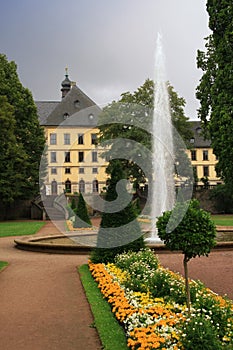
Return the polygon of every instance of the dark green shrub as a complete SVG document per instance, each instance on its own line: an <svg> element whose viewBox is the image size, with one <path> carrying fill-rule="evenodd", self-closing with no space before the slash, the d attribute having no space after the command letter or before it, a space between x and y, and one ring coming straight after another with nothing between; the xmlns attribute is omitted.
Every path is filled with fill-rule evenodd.
<svg viewBox="0 0 233 350"><path fill-rule="evenodd" d="M88 213L85 201L84 200L82 193L79 194L77 209L77 215L76 213L74 224L73 223L74 228L79 228L90 227L91 225L91 221L89 216Z"/></svg>
<svg viewBox="0 0 233 350"><path fill-rule="evenodd" d="M138 196L134 201L133 203L135 211L135 212L137 216L140 215L141 212L140 199Z"/></svg>
<svg viewBox="0 0 233 350"><path fill-rule="evenodd" d="M94 263L103 263L114 262L116 255L120 254L124 252L130 251L132 250L136 252L138 251L145 246L144 241L142 236L140 237L134 241L122 246L111 248L93 248L91 254L91 261Z"/></svg>
<svg viewBox="0 0 233 350"><path fill-rule="evenodd" d="M67 205L66 209L67 209L68 214L68 218L70 218L74 216L75 214L74 210L72 209L70 205Z"/></svg>
<svg viewBox="0 0 233 350"><path fill-rule="evenodd" d="M140 226L136 219L137 216L132 203L129 199L130 198L126 188L126 183L120 180L126 179L122 169L122 165L119 160L115 160L111 162L111 177L109 181L105 199L105 211L103 214L98 234L97 247L93 249L91 256L91 260L96 263L99 262L113 262L116 255L128 251L138 251L145 246ZM114 208L111 213L108 211L111 206Z"/></svg>
<svg viewBox="0 0 233 350"><path fill-rule="evenodd" d="M70 205L71 209L74 209L72 210L76 209L76 202L74 196L71 200L71 204Z"/></svg>
<svg viewBox="0 0 233 350"><path fill-rule="evenodd" d="M233 213L233 200L232 189L227 186L228 185L222 184L221 185L217 185L214 189L211 190L210 195L210 199L213 200L214 200L216 208L219 213Z"/></svg>

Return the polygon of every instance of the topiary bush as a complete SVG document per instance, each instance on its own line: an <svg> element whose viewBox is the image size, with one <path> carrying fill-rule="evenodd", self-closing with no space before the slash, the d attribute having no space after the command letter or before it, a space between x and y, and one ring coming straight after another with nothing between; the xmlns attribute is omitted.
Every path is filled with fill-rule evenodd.
<svg viewBox="0 0 233 350"><path fill-rule="evenodd" d="M91 227L91 222L87 209L86 204L83 197L82 193L79 194L78 202L75 219L73 226L75 228L80 228Z"/></svg>
<svg viewBox="0 0 233 350"><path fill-rule="evenodd" d="M210 214L200 208L199 202L195 199L190 201L189 205L187 210L187 203L178 203L172 211L165 212L157 221L158 234L161 240L163 240L167 248L173 251L176 250L181 250L184 255L184 260L183 260L186 285L187 305L190 312L190 293L188 279L188 262L191 258L195 258L197 256L207 256L216 243L216 231L214 223L211 219ZM184 217L180 223L181 212Z"/></svg>
<svg viewBox="0 0 233 350"><path fill-rule="evenodd" d="M92 250L91 259L94 263L103 262L105 263L114 261L115 256L123 252L132 251L138 251L142 248L145 248L145 244L139 223L136 219L137 217L132 203L132 199L128 201L129 197L126 187L126 183L121 181L126 177L122 169L122 163L118 160L113 160L111 163L111 176L108 183L108 186L105 198L105 212L103 213L98 234L97 243L97 247ZM108 209L113 204L116 203L115 208L117 208L110 213ZM120 211L116 209L120 207Z"/></svg>

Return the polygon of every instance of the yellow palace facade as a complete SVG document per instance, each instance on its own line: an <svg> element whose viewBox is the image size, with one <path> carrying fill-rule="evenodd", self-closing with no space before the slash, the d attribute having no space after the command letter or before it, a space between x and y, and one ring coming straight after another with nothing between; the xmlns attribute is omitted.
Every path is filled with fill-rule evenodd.
<svg viewBox="0 0 233 350"><path fill-rule="evenodd" d="M104 149L96 144L98 130L97 126L98 116L101 110L90 98L73 83L69 79L67 73L65 79L62 83L62 100L59 102L48 101L36 102L40 123L44 127L47 143L47 147L45 151L48 164L47 174L44 182L45 186L46 195L58 195L64 193L75 193L82 192L87 194L92 193L100 193L106 185L107 176L105 170L108 163L100 156Z"/></svg>
<svg viewBox="0 0 233 350"><path fill-rule="evenodd" d="M190 123L192 128L193 136L190 142L191 146L188 151L188 155L191 161L192 166L195 170L198 180L197 185L203 186L203 181L200 179L208 179L208 186L214 186L218 184L223 183L221 181L217 176L215 169L215 167L218 161L217 158L213 152L210 141L205 139L204 138L202 133L201 124L199 121L191 121Z"/></svg>
<svg viewBox="0 0 233 350"><path fill-rule="evenodd" d="M76 193L81 192L86 194L99 193L105 189L107 177L105 170L108 164L101 155L104 149L97 144L96 140L99 130L97 126L98 122L98 117L102 110L74 83L70 81L67 72L65 78L61 85L61 90L62 96L61 101L44 101L36 102L40 124L44 127L46 137L47 145L45 152L48 164L47 174L44 182L46 195L59 195L63 193ZM198 179L197 185L203 186L202 178L208 178L208 185L213 186L221 182L216 176L215 167L217 161L212 149L209 141L203 138L199 121L190 121L193 133L193 137L190 141L191 147L187 152L192 164L195 169Z"/></svg>

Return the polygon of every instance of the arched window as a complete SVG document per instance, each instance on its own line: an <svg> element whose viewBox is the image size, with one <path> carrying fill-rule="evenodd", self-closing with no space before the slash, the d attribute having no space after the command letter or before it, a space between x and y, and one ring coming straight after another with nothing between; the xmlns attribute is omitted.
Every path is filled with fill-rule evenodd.
<svg viewBox="0 0 233 350"><path fill-rule="evenodd" d="M85 193L85 181L84 180L80 180L79 183L79 192L84 193Z"/></svg>
<svg viewBox="0 0 233 350"><path fill-rule="evenodd" d="M93 193L96 192L97 192L98 194L99 190L98 180L94 180L92 183L92 189Z"/></svg>
<svg viewBox="0 0 233 350"><path fill-rule="evenodd" d="M53 195L57 195L57 183L54 179L51 184L51 194Z"/></svg>
<svg viewBox="0 0 233 350"><path fill-rule="evenodd" d="M71 193L71 182L68 178L65 183L65 189L66 193Z"/></svg>

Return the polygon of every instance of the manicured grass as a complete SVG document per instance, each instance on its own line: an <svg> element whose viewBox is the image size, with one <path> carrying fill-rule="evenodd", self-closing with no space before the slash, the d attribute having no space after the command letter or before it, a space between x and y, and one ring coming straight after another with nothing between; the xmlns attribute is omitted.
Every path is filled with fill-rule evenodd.
<svg viewBox="0 0 233 350"><path fill-rule="evenodd" d="M0 261L0 270L6 266L8 265L8 263L3 261Z"/></svg>
<svg viewBox="0 0 233 350"><path fill-rule="evenodd" d="M225 226L233 226L233 215L212 215L211 217L212 219L216 225Z"/></svg>
<svg viewBox="0 0 233 350"><path fill-rule="evenodd" d="M45 222L39 222L35 221L27 222L15 222L11 221L13 222L0 222L0 237L13 236L31 235L36 233L39 229L45 225Z"/></svg>
<svg viewBox="0 0 233 350"><path fill-rule="evenodd" d="M87 265L83 265L78 269L80 274L81 280L94 317L94 322L93 326L95 326L97 330L103 346L103 349L108 350L128 350L126 338L124 331L117 321L111 310L109 303L104 299L93 278L91 274Z"/></svg>

